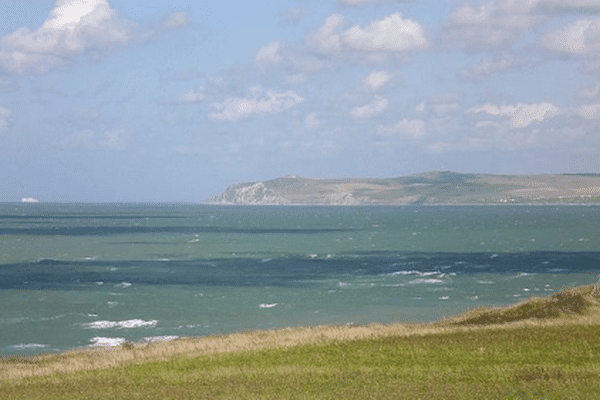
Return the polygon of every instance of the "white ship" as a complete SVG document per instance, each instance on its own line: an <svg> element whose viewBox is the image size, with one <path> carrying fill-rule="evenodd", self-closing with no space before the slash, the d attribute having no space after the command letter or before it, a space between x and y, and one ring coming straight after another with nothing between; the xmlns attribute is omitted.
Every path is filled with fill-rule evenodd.
<svg viewBox="0 0 600 400"><path fill-rule="evenodd" d="M25 197L21 199L21 202L26 203L38 203L39 201L38 199L31 197Z"/></svg>

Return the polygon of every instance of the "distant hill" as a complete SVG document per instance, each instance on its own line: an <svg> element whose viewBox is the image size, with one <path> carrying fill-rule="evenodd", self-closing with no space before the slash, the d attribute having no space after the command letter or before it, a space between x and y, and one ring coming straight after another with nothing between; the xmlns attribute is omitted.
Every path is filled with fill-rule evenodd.
<svg viewBox="0 0 600 400"><path fill-rule="evenodd" d="M374 179L364 178L330 179L316 179L288 176L266 181L243 183L232 185L219 195L206 199L210 203L220 204L261 205L305 204L310 205L389 205L412 204L513 204L517 203L540 204L583 204L600 203L600 174L565 174L519 175L467 174L445 171L435 171L394 178Z"/></svg>

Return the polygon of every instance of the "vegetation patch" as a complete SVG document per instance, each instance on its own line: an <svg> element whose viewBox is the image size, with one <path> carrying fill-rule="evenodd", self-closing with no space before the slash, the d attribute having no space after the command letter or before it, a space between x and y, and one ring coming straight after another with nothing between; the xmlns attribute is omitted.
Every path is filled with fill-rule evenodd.
<svg viewBox="0 0 600 400"><path fill-rule="evenodd" d="M600 342L598 338L600 316L597 305L597 290L591 285L566 290L546 298L535 298L506 308L477 311L486 318L475 319L468 313L433 324L338 326L282 329L277 331L261 331L173 341L169 343L143 344L127 343L114 348L74 352L30 358L0 359L0 399L111 398L165 398L178 399L201 398L280 399L512 399L587 399L600 397Z"/></svg>

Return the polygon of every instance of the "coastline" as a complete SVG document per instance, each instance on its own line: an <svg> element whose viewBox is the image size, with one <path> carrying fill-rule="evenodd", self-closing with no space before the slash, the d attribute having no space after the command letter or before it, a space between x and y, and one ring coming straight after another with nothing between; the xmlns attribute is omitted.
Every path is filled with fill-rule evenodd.
<svg viewBox="0 0 600 400"><path fill-rule="evenodd" d="M425 324L393 324L383 325L291 327L277 330L251 331L197 338L183 338L169 342L141 344L127 342L117 347L68 352L24 358L0 359L0 397L13 399L44 398L179 398L279 398L411 399L568 398L577 399L598 398L600 347L596 344L600 315L600 281L595 284L568 288L549 297L531 299L500 308L472 310L447 319Z"/></svg>

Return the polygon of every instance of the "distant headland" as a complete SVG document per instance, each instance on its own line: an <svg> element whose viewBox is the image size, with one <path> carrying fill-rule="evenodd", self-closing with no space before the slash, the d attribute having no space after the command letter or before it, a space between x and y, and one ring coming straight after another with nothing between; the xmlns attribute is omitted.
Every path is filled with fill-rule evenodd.
<svg viewBox="0 0 600 400"><path fill-rule="evenodd" d="M433 171L396 178L369 178L315 179L292 176L281 177L271 180L236 184L230 186L220 194L207 199L207 203L218 204L245 205L391 205L418 204L600 204L600 174L556 174L522 175L468 174L446 171Z"/></svg>

